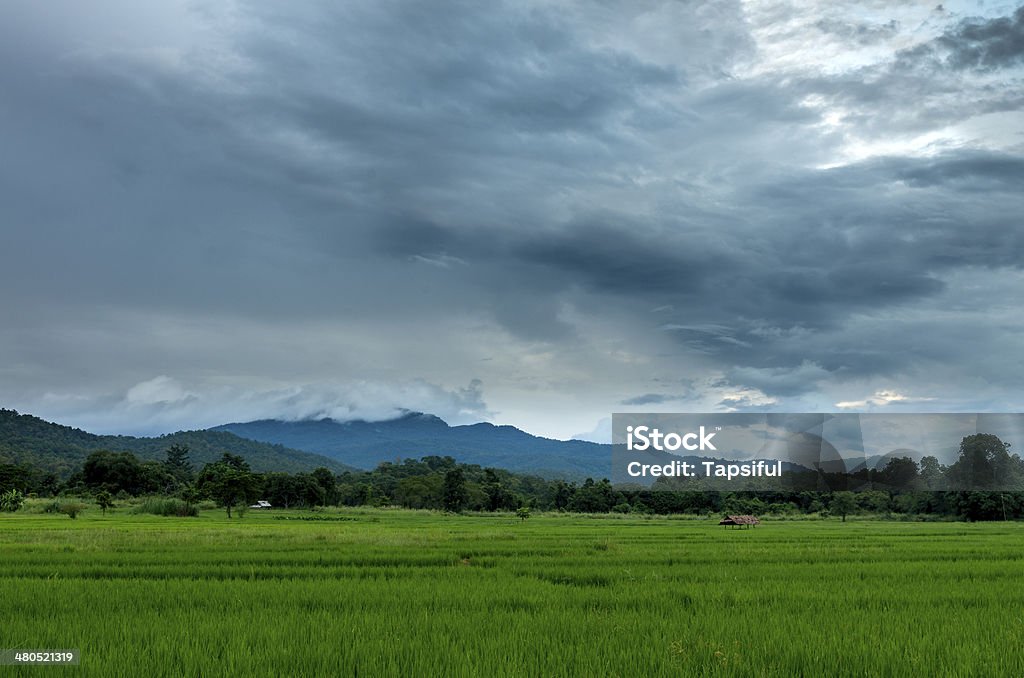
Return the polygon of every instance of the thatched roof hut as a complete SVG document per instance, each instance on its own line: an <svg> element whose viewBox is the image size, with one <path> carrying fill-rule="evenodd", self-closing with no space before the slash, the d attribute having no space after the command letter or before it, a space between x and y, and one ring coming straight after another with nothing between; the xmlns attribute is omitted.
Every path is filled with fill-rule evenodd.
<svg viewBox="0 0 1024 678"><path fill-rule="evenodd" d="M728 515L719 522L719 525L730 526L751 527L760 524L759 519L751 515Z"/></svg>

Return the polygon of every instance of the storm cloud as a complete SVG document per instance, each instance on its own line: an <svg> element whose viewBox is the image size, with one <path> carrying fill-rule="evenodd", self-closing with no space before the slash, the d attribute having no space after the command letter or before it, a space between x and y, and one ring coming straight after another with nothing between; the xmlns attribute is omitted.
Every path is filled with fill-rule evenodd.
<svg viewBox="0 0 1024 678"><path fill-rule="evenodd" d="M186 3L145 5L11 2L0 9L0 132L7 161L0 166L0 284L0 404L99 431L160 432L256 417L384 418L406 409L429 410L458 423L487 419L563 438L623 408L829 410L851 402L867 408L1018 411L1024 270L1024 97L1020 93L1023 8L943 2L942 8L853 3L430 3L395 2L286 4L244 1L201 10Z"/></svg>
<svg viewBox="0 0 1024 678"><path fill-rule="evenodd" d="M1017 65L1024 61L1024 6L1016 10L1011 17L1002 17L986 20L967 20L941 37L938 41L950 50L948 61L953 68L961 68L991 69Z"/></svg>

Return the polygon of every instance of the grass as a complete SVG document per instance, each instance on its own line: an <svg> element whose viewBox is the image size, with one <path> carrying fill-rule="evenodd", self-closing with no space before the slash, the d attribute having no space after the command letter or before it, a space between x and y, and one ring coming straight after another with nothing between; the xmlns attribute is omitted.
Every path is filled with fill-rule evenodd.
<svg viewBox="0 0 1024 678"><path fill-rule="evenodd" d="M80 648L80 674L89 676L232 675L660 676L877 675L1024 676L1024 524L913 523L813 521L769 522L753 530L724 530L711 521L540 515L523 522L512 516L453 516L398 510L357 510L321 513L255 512L229 522L221 512L203 511L198 518L170 518L90 509L73 521L61 515L0 515L0 648ZM44 669L5 667L2 675L33 675ZM280 520L313 516L337 516L338 520Z"/></svg>
<svg viewBox="0 0 1024 678"><path fill-rule="evenodd" d="M194 505L175 498L147 497L132 509L134 513L146 513L163 516L194 517L198 515L198 508Z"/></svg>

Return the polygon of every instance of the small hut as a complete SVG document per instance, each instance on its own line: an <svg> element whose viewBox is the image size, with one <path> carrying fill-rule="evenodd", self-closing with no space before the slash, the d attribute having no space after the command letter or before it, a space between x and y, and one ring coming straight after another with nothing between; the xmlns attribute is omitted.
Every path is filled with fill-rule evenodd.
<svg viewBox="0 0 1024 678"><path fill-rule="evenodd" d="M728 515L720 521L719 525L725 526L752 527L757 525L760 523L759 519L751 515Z"/></svg>

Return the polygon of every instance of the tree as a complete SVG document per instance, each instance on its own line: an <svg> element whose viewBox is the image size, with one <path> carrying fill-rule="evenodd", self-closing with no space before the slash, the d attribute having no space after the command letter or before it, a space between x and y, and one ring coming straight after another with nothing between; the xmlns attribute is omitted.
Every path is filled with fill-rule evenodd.
<svg viewBox="0 0 1024 678"><path fill-rule="evenodd" d="M960 491L962 492L949 492L950 502L957 514L972 522L977 521L996 520L1005 519L1005 499L1000 493L985 491Z"/></svg>
<svg viewBox="0 0 1024 678"><path fill-rule="evenodd" d="M556 510L562 511L567 509L576 490L575 484L569 484L559 479L555 484L553 500L553 505Z"/></svg>
<svg viewBox="0 0 1024 678"><path fill-rule="evenodd" d="M926 456L921 459L920 466L920 478L925 489L932 490L937 490L942 489L942 484L944 471L937 458L933 456Z"/></svg>
<svg viewBox="0 0 1024 678"><path fill-rule="evenodd" d="M531 509L528 507L521 507L516 510L516 515L523 521L527 520L531 514Z"/></svg>
<svg viewBox="0 0 1024 678"><path fill-rule="evenodd" d="M166 467L163 463L151 460L142 463L140 466L141 475L140 480L139 493L159 493L168 495L172 493L179 484L178 480L167 471Z"/></svg>
<svg viewBox="0 0 1024 678"><path fill-rule="evenodd" d="M846 516L856 510L857 506L856 498L853 492L845 491L841 491L833 493L829 506L831 513L840 515L842 518L842 522L846 522Z"/></svg>
<svg viewBox="0 0 1024 678"><path fill-rule="evenodd" d="M408 508L419 509L437 509L443 506L442 496L443 492L443 479L439 474L433 473L426 476L414 476L403 478L397 483L394 494L394 499L398 504Z"/></svg>
<svg viewBox="0 0 1024 678"><path fill-rule="evenodd" d="M975 434L964 437L960 445L958 460L948 469L946 474L952 488L959 490L981 490L998 489L1002 485L1013 480L1008 476L1015 475L1015 465L1008 452L1010 445L992 434Z"/></svg>
<svg viewBox="0 0 1024 678"><path fill-rule="evenodd" d="M242 456L225 452L222 455L221 459L218 463L225 464L239 471L250 472L251 470L249 465Z"/></svg>
<svg viewBox="0 0 1024 678"><path fill-rule="evenodd" d="M388 501L387 497L377 486L371 483L360 485L357 490L357 494L360 498L360 504L370 506L378 507L386 505Z"/></svg>
<svg viewBox="0 0 1024 678"><path fill-rule="evenodd" d="M468 495L465 477L461 468L456 468L448 471L445 475L443 489L443 502L445 510L453 512L460 512L468 499Z"/></svg>
<svg viewBox="0 0 1024 678"><path fill-rule="evenodd" d="M301 504L311 508L315 506L324 504L325 490L312 474L305 473L300 473L293 476L294 489L298 500Z"/></svg>
<svg viewBox="0 0 1024 678"><path fill-rule="evenodd" d="M512 509L517 507L518 503L516 496L503 485L496 471L489 468L484 471L484 479L481 487L486 497L486 509L490 511L496 511L504 509Z"/></svg>
<svg viewBox="0 0 1024 678"><path fill-rule="evenodd" d="M288 509L299 500L299 494L295 480L291 475L281 472L264 473L264 496L275 506Z"/></svg>
<svg viewBox="0 0 1024 678"><path fill-rule="evenodd" d="M888 492L876 490L872 490L855 493L856 507L863 511L879 514L890 513L892 506L892 498Z"/></svg>
<svg viewBox="0 0 1024 678"><path fill-rule="evenodd" d="M568 507L571 511L591 513L605 513L610 511L612 507L618 503L621 497L617 496L608 479L603 479L599 482L595 482L592 478L587 478L584 483L575 493Z"/></svg>
<svg viewBox="0 0 1024 678"><path fill-rule="evenodd" d="M83 464L82 472L84 481L87 486L95 489L104 488L115 494L122 491L132 495L142 494L146 489L143 469L138 459L131 452L112 452L105 450L99 450L90 454Z"/></svg>
<svg viewBox="0 0 1024 678"><path fill-rule="evenodd" d="M487 497L487 509L490 511L496 511L502 506L502 489L499 478L493 469L485 469L485 477L482 484L482 488Z"/></svg>
<svg viewBox="0 0 1024 678"><path fill-rule="evenodd" d="M226 509L227 515L230 520L232 508L239 505L246 505L255 498L259 480L250 472L248 464L240 457L225 453L220 461L206 465L199 474L197 486L201 492L215 501L220 506Z"/></svg>
<svg viewBox="0 0 1024 678"><path fill-rule="evenodd" d="M113 498L110 492L104 489L100 491L95 495L95 499L102 511L103 515L105 515L106 509L114 506Z"/></svg>
<svg viewBox="0 0 1024 678"><path fill-rule="evenodd" d="M194 475L194 470L190 460L190 447L186 444L174 444L166 450L166 458L164 462L164 466L166 470L178 483L183 484L192 482Z"/></svg>
<svg viewBox="0 0 1024 678"><path fill-rule="evenodd" d="M60 481L54 473L44 473L37 485L37 490L40 495L45 496L53 496L59 491Z"/></svg>
<svg viewBox="0 0 1024 678"><path fill-rule="evenodd" d="M894 489L900 489L907 490L916 488L918 477L918 470L917 465L912 459L905 457L895 457L889 459L884 467L874 473L874 477L882 484Z"/></svg>
<svg viewBox="0 0 1024 678"><path fill-rule="evenodd" d="M194 504L198 502L201 497L199 491L193 485L187 485L179 490L179 496L185 503L187 508L190 509Z"/></svg>
<svg viewBox="0 0 1024 678"><path fill-rule="evenodd" d="M337 488L337 480L333 472L325 467L318 467L310 474L322 489L322 501L324 505L337 505L339 500L339 494Z"/></svg>
<svg viewBox="0 0 1024 678"><path fill-rule="evenodd" d="M33 471L29 468L11 464L0 464L0 491L16 489L23 493L30 491L30 488Z"/></svg>

